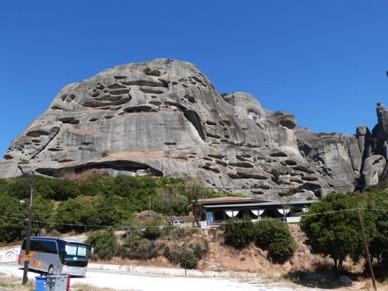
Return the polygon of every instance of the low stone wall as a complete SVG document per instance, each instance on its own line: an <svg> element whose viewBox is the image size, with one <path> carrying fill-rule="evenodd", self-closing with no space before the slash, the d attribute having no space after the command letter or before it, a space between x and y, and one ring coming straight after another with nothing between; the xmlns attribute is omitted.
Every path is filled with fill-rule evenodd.
<svg viewBox="0 0 388 291"><path fill-rule="evenodd" d="M116 265L110 264L105 264L89 263L87 267L91 269L110 270L128 272L143 273L175 276L200 277L228 278L236 278L243 279L258 278L262 275L256 273L240 272L232 272L202 271L189 269L175 268L164 268L145 266ZM15 263L17 262L20 250L20 246L14 246L10 247L0 247L0 263Z"/></svg>
<svg viewBox="0 0 388 291"><path fill-rule="evenodd" d="M226 278L236 278L243 279L258 278L262 276L256 273L240 272L226 272L206 271L202 271L189 269L171 268L164 268L144 266L115 265L107 264L99 264L89 263L87 268L95 269L120 271L127 272L146 273L150 274L169 275L174 276L203 277Z"/></svg>

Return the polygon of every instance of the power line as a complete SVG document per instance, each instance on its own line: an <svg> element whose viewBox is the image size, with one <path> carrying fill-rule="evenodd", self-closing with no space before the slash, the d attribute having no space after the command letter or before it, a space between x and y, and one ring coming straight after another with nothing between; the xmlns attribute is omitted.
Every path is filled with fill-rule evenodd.
<svg viewBox="0 0 388 291"><path fill-rule="evenodd" d="M150 228L156 227L154 228L167 227L175 227L168 225L132 225L128 224L114 225L97 225L77 224L67 223L51 222L35 220L31 220L33 224L53 225L62 226L68 226L80 228L106 228L110 227L117 228L143 228L141 229L152 227ZM299 215L301 218L306 217L314 216L331 215L337 213L348 212L353 211L357 211L357 208L351 208L347 209L335 210L330 211L315 213L312 214L308 213ZM372 208L360 208L360 210L369 211L388 212L388 209ZM18 217L2 215L0 216L8 219L24 221L25 219ZM267 218L255 221L258 222L268 220L280 220L284 217L280 217L278 218ZM236 223L248 223L251 221L243 221L239 220L241 221L236 221Z"/></svg>

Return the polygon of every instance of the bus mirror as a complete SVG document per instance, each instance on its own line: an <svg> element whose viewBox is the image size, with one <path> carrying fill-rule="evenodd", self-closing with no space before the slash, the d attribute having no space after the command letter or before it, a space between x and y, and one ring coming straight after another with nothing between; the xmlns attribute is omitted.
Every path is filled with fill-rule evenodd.
<svg viewBox="0 0 388 291"><path fill-rule="evenodd" d="M92 247L90 247L90 253L93 254L94 252L94 248Z"/></svg>

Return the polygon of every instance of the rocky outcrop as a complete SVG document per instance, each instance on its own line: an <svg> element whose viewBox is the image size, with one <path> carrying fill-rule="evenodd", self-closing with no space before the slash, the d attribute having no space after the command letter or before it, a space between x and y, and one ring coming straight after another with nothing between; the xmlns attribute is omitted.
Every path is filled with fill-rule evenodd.
<svg viewBox="0 0 388 291"><path fill-rule="evenodd" d="M253 197L272 200L286 199L316 199L332 191L353 191L355 182L361 177L380 175L383 162L379 160L378 170L373 170L374 162L366 164L364 160L378 153L386 160L384 143L373 143L373 136L386 138L385 111L381 110L381 123L371 136L367 128L359 127L356 135L326 134L319 135L298 127L294 116L285 112L272 112L263 108L259 102L250 94L239 92L221 96L202 72L194 64L168 59L157 59L149 62L123 65L109 69L81 82L68 85L59 92L46 112L31 123L21 135L13 141L0 164L0 177L15 177L27 174L32 170L37 174L59 178L68 171L80 172L91 169L104 169L113 175L149 175L204 179L210 186L225 192L240 192ZM374 183L376 178L363 180Z"/></svg>

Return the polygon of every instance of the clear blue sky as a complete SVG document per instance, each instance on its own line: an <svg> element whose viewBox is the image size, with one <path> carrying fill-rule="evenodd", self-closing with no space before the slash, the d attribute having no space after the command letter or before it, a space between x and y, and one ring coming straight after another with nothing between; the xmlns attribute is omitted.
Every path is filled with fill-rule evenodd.
<svg viewBox="0 0 388 291"><path fill-rule="evenodd" d="M92 76L105 69L121 64L146 61L161 57L193 62L210 79L220 93L243 91L254 95L265 109L285 111L295 115L299 126L310 128L314 132L327 132L354 133L358 125L363 124L372 129L377 121L375 110L377 102L382 102L388 107L388 79L386 75L388 68L388 1L382 0L369 1L347 0L242 0L238 1L226 0L141 0L104 1L100 0L33 1L5 0L0 2L0 91L2 104L0 118L0 156L4 153L13 140L25 129L28 124L43 113L63 86Z"/></svg>

